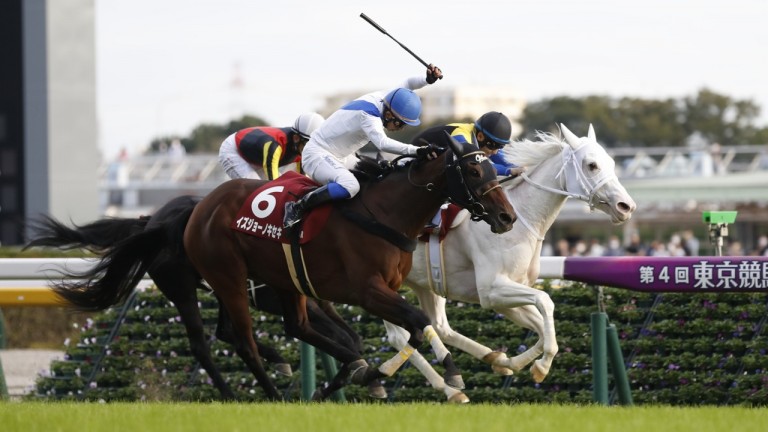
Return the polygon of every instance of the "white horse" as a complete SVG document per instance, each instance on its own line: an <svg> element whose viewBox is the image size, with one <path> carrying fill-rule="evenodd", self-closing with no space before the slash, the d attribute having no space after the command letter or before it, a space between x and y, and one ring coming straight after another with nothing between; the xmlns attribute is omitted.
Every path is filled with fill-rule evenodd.
<svg viewBox="0 0 768 432"><path fill-rule="evenodd" d="M436 331L445 344L454 346L491 365L494 371L503 375L511 375L532 362L531 371L534 380L539 383L547 376L558 349L555 335L554 304L546 292L531 287L539 275L542 242L568 197L585 201L591 209L598 209L610 216L612 222L618 225L630 219L636 205L615 174L615 162L598 142L591 124L587 137L579 138L561 124L564 141L550 134L540 133L536 142L527 140L512 143L503 150L507 159L527 168L527 173L504 186L509 200L515 208L518 219L511 231L500 235L492 233L483 225L470 222L464 210L442 243L442 249L431 262L442 261L442 281L431 278L430 253L427 244L421 242L413 256L413 267L404 284L415 292L422 308L429 316ZM525 352L510 358L455 331L449 325L445 310L446 297L452 300L477 304L502 314L520 326L535 331L539 337L537 343ZM435 388L444 392L450 402L468 403L468 397L459 390L446 386L441 377L417 351L410 359ZM401 350L408 339L408 332L385 321L389 343Z"/></svg>

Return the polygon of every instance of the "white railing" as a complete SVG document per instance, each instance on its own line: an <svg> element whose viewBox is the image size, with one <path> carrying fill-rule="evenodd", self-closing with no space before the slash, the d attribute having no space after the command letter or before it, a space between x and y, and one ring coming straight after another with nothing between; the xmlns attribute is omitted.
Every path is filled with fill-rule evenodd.
<svg viewBox="0 0 768 432"><path fill-rule="evenodd" d="M89 270L97 260L92 258L6 258L0 260L0 306L49 306L60 305L59 301L50 288L50 281L61 280L61 271L80 273ZM145 288L153 283L146 274L138 287Z"/></svg>
<svg viewBox="0 0 768 432"><path fill-rule="evenodd" d="M708 176L768 171L768 145L737 145L735 146L709 146L705 148L673 147L613 148L606 149L615 160L617 165L617 175L623 179L642 178Z"/></svg>

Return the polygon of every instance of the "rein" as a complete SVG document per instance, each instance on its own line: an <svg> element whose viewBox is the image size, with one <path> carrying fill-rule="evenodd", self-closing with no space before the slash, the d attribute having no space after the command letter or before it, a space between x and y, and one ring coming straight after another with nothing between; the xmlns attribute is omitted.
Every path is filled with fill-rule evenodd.
<svg viewBox="0 0 768 432"><path fill-rule="evenodd" d="M461 162L467 158L474 157L479 161L483 158L486 158L485 153L479 150L467 153L458 158L454 152L449 149L451 155L446 155L444 172L448 178L448 187L442 192L446 200L458 205L468 210L473 221L479 221L488 215L484 207L480 202L480 199L495 189L502 187L499 185L493 186L479 195L470 189L464 181L463 171ZM408 168L407 178L410 184L416 187L421 187L434 192L434 183L418 184L413 181L411 175L414 164Z"/></svg>
<svg viewBox="0 0 768 432"><path fill-rule="evenodd" d="M564 148L562 153L563 159L563 164L555 178L560 179L561 189L552 188L538 183L531 179L525 172L520 175L526 182L539 189L549 192L580 200L588 204L591 212L597 204L604 204L608 202L602 200L595 202L595 197L598 190L606 183L617 178L616 173L606 173L594 180L587 178L579 168L582 158L577 157L576 153L581 152L591 145L587 144L574 151L568 145ZM561 185L565 182L565 186Z"/></svg>
<svg viewBox="0 0 768 432"><path fill-rule="evenodd" d="M408 168L407 175L407 179L410 184L415 187L423 188L428 189L426 190L430 192L434 191L434 183L430 182L426 184L421 185L416 183L412 180L411 175L413 167L416 164L412 163ZM448 167L447 165L442 172L446 172L445 171Z"/></svg>
<svg viewBox="0 0 768 432"><path fill-rule="evenodd" d="M487 159L482 150L471 151L457 158L452 149L446 149L444 169L437 175L445 174L447 179L447 185L441 192L444 197L444 201L450 201L468 210L473 221L483 220L488 214L480 199L500 186L498 184L481 193L477 193L469 188L464 179L463 168L461 162L469 158L475 158L479 163ZM406 252L412 252L415 248L416 242L378 222L375 215L366 204L362 196L361 203L371 218L365 217L352 211L341 212L346 218L368 231L385 239ZM435 183L417 184L412 177L412 172L417 163L410 163L407 169L406 177L411 186L425 189L429 192L436 191ZM384 167L389 171L397 169L400 159L412 157L407 155L402 155L389 162ZM496 180L495 175L490 176L481 186ZM387 175L382 173L379 178Z"/></svg>

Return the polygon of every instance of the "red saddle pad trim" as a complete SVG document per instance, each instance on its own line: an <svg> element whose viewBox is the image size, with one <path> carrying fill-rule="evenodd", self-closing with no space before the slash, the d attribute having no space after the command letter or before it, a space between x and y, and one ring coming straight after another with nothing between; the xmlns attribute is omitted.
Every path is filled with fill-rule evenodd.
<svg viewBox="0 0 768 432"><path fill-rule="evenodd" d="M439 241L443 241L448 232L451 230L451 225L462 208L452 203L445 208L441 208L441 221L440 225L436 227L431 225L424 228L421 235L419 236L419 240L423 242L428 242L430 237L433 233L437 232L439 236Z"/></svg>
<svg viewBox="0 0 768 432"><path fill-rule="evenodd" d="M286 243L290 243L283 228L285 202L294 201L319 186L317 182L303 175L289 171L252 192L242 205L231 225L231 229L261 238ZM326 223L331 210L331 205L323 205L313 209L306 215L302 224L302 231L300 235L300 243L303 244L313 239Z"/></svg>

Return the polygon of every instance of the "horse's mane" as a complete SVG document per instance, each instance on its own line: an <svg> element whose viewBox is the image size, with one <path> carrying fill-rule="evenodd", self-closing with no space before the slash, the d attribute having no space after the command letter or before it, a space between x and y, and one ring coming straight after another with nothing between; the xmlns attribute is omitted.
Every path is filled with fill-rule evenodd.
<svg viewBox="0 0 768 432"><path fill-rule="evenodd" d="M551 133L537 132L536 136L539 140L533 141L527 139L519 141L513 141L501 150L506 160L520 166L525 166L530 169L562 151L566 143Z"/></svg>
<svg viewBox="0 0 768 432"><path fill-rule="evenodd" d="M358 160L351 170L352 172L359 181L371 181L382 178L395 171L410 164L412 161L400 164L391 164L390 161L377 159L362 155L358 155Z"/></svg>

